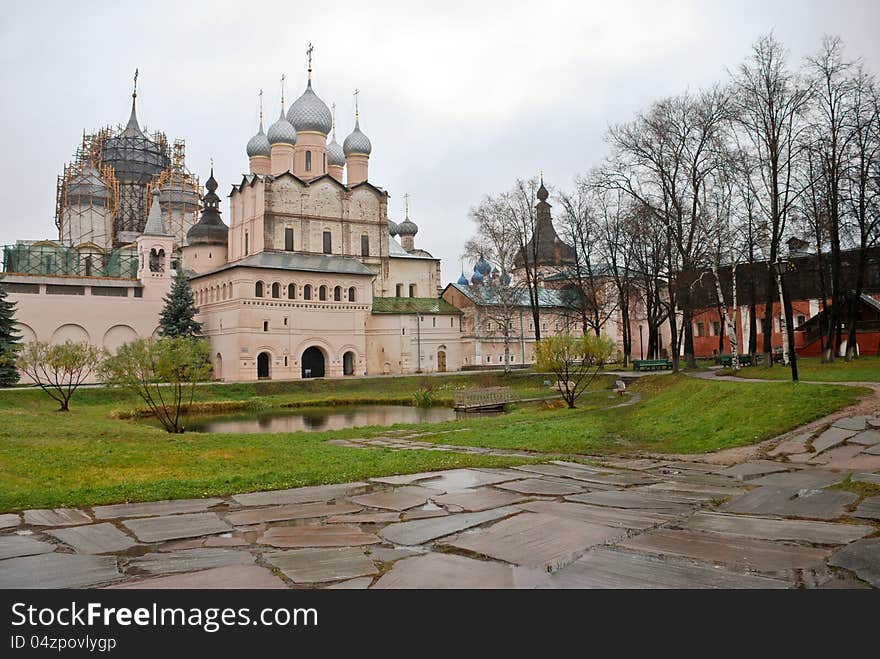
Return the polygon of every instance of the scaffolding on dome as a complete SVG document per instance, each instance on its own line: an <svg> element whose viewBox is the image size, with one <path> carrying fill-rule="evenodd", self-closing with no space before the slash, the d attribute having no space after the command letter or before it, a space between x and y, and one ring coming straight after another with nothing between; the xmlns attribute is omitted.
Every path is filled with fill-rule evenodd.
<svg viewBox="0 0 880 659"><path fill-rule="evenodd" d="M174 236L177 245L185 244L187 231L198 221L201 200L199 179L187 169L185 162L185 141L181 139L174 141L170 165L153 178L147 189L148 198L155 189L159 189L159 200L163 213L163 220L167 231Z"/></svg>

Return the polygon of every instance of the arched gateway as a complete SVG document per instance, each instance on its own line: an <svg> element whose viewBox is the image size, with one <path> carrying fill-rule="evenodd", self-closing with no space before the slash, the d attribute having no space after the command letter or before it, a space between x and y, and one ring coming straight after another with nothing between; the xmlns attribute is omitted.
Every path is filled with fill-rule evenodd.
<svg viewBox="0 0 880 659"><path fill-rule="evenodd" d="M270 355L266 352L262 352L258 355L257 362L257 373L258 379L270 379Z"/></svg>
<svg viewBox="0 0 880 659"><path fill-rule="evenodd" d="M324 377L325 373L325 360L323 352L319 348L312 346L304 351L301 361L302 365L302 377L307 378Z"/></svg>

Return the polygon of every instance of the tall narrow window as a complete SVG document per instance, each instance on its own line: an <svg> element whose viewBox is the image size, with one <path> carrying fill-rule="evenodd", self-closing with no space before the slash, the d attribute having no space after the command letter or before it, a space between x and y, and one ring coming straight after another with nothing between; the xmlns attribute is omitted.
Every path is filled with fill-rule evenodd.
<svg viewBox="0 0 880 659"><path fill-rule="evenodd" d="M246 231L244 237L244 254L247 255L249 254L249 235Z"/></svg>
<svg viewBox="0 0 880 659"><path fill-rule="evenodd" d="M330 231L323 231L323 253L330 254L332 250L332 236Z"/></svg>
<svg viewBox="0 0 880 659"><path fill-rule="evenodd" d="M403 284L397 284L396 287L396 297L403 297Z"/></svg>
<svg viewBox="0 0 880 659"><path fill-rule="evenodd" d="M334 296L334 301L341 301L341 294L342 290L340 286L336 286L334 289L333 298Z"/></svg>
<svg viewBox="0 0 880 659"><path fill-rule="evenodd" d="M351 302L355 302L356 300L356 292L354 287L350 287L348 290L348 301Z"/></svg>
<svg viewBox="0 0 880 659"><path fill-rule="evenodd" d="M264 293L264 287L262 282L258 281L255 285L255 296L258 297L263 297Z"/></svg>
<svg viewBox="0 0 880 659"><path fill-rule="evenodd" d="M269 322L267 321L263 321L263 330L264 332L268 332L269 330Z"/></svg>
<svg viewBox="0 0 880 659"><path fill-rule="evenodd" d="M292 251L294 248L294 232L293 228L287 227L284 232L285 250L288 251Z"/></svg>
<svg viewBox="0 0 880 659"><path fill-rule="evenodd" d="M287 292L288 299L292 299L291 300L296 298L296 285L292 283L288 285L288 294Z"/></svg>
<svg viewBox="0 0 880 659"><path fill-rule="evenodd" d="M327 286L322 285L319 289L319 300L322 301L326 301L327 299Z"/></svg>
<svg viewBox="0 0 880 659"><path fill-rule="evenodd" d="M368 257L370 254L369 236L365 233L361 238L361 251L363 257Z"/></svg>
<svg viewBox="0 0 880 659"><path fill-rule="evenodd" d="M279 298L280 296L280 287L279 283L276 282L272 284L271 288L271 292L272 298Z"/></svg>
<svg viewBox="0 0 880 659"><path fill-rule="evenodd" d="M303 299L306 300L311 300L312 298L312 286L310 285L305 285L303 289Z"/></svg>
<svg viewBox="0 0 880 659"><path fill-rule="evenodd" d="M409 287L409 297L412 298L416 297L417 295L416 296L417 289L415 284L410 284Z"/></svg>
<svg viewBox="0 0 880 659"><path fill-rule="evenodd" d="M305 156L305 168L307 172L311 171L312 160L311 155L311 151L306 151Z"/></svg>

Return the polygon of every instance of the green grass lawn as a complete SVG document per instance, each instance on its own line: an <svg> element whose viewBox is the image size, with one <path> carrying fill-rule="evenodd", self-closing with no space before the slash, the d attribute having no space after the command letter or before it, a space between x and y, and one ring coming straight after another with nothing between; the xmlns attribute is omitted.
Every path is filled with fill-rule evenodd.
<svg viewBox="0 0 880 659"><path fill-rule="evenodd" d="M137 408L136 401L112 390L86 389L74 396L69 414L54 412L55 403L36 390L0 392L0 510L201 496L355 480L373 476L468 466L501 466L525 462L521 459L422 451L365 450L326 444L325 439L382 436L389 428L373 427L314 433L276 434L169 434L142 421L113 418L121 411ZM612 393L598 389L584 395L577 410L544 409L538 404L521 405L506 416L392 427L431 434L418 439L455 444L592 454L637 450L695 452L745 444L766 438L854 402L865 390L842 386L728 383L668 375L647 377L632 387L640 392L644 402L632 407L602 410L622 400ZM322 402L406 400L424 381L419 378L390 378L378 380L333 380L309 382L200 386L197 397L202 403L260 399L260 407ZM499 383L499 379L484 374L431 379L441 399L451 398L453 386ZM509 380L519 395L547 394L538 375Z"/></svg>
<svg viewBox="0 0 880 659"><path fill-rule="evenodd" d="M880 357L874 356L862 356L857 359L848 362L840 358L831 363L823 364L819 358L797 358L799 379L803 381L848 382L880 382ZM760 366L743 368L737 373L738 377L771 380L791 380L791 374L790 367L780 364L769 367ZM724 373L733 374L729 369L724 369Z"/></svg>

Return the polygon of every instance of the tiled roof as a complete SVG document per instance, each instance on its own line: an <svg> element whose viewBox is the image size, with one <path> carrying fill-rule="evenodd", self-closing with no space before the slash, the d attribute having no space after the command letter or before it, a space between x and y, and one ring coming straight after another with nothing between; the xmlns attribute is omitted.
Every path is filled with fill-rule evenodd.
<svg viewBox="0 0 880 659"><path fill-rule="evenodd" d="M196 275L193 279L237 267L258 268L354 275L372 276L376 274L355 258L335 255L280 251L264 251L224 265L212 271Z"/></svg>

